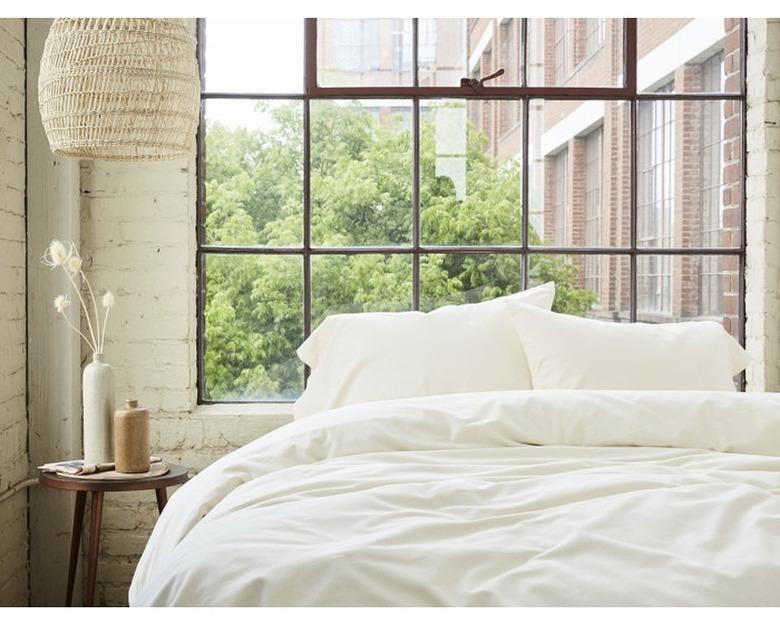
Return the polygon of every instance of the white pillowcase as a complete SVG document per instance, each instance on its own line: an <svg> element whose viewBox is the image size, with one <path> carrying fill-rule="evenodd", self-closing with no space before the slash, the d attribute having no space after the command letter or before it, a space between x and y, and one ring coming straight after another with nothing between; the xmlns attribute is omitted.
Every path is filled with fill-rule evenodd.
<svg viewBox="0 0 780 624"><path fill-rule="evenodd" d="M293 412L296 419L337 407L363 402L453 393L531 388L531 378L520 341L504 301L517 301L550 310L556 292L553 282L523 292L485 302L443 307L428 313L417 312L340 314L327 317L298 349L298 357L312 368L306 390L295 403Z"/></svg>
<svg viewBox="0 0 780 624"><path fill-rule="evenodd" d="M704 321L658 324L637 323L625 324L582 318L538 309L521 303L506 301L515 323L515 328L521 338L531 373L534 389L691 390L735 390L733 377L742 371L749 362L747 354L738 343L718 322Z"/></svg>

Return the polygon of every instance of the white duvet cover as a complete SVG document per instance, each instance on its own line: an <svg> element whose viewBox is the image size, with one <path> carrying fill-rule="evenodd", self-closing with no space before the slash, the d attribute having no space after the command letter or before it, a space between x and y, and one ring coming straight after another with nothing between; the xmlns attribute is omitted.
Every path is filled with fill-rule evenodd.
<svg viewBox="0 0 780 624"><path fill-rule="evenodd" d="M780 605L780 395L700 392L523 391L443 396L356 405L328 412L282 427L215 463L175 493L162 515L139 563L130 592L131 605L380 605L638 605Z"/></svg>

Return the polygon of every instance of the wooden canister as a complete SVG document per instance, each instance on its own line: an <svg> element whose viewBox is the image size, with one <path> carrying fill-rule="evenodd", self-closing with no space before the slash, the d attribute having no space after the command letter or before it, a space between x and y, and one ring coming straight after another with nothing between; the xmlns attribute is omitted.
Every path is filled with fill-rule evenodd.
<svg viewBox="0 0 780 624"><path fill-rule="evenodd" d="M149 430L149 413L145 408L139 407L137 400L127 399L124 409L116 410L114 417L114 444L115 468L117 472L126 473L140 473L147 472L150 467Z"/></svg>

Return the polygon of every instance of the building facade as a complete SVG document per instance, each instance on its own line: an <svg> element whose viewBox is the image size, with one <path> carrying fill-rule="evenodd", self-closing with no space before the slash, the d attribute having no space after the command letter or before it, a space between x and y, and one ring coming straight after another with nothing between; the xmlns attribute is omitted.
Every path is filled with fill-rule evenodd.
<svg viewBox="0 0 780 624"><path fill-rule="evenodd" d="M703 318L721 320L729 331L738 336L739 269L737 256L697 255L662 255L663 247L739 247L741 120L738 102L715 100L644 100L637 105L637 246L659 249L659 254L637 258L637 319L658 322ZM631 166L629 102L613 101L536 100L531 103L529 113L529 207L531 222L543 243L558 247L626 247L630 245ZM731 93L739 90L740 36L738 19L638 19L638 90L654 93ZM532 86L616 86L623 80L623 20L597 18L529 19L528 84ZM571 261L577 265L580 286L594 291L598 298L591 315L625 321L629 316L629 259L618 256L571 255ZM510 81L518 70L517 45L520 19L492 18L468 20L468 43L471 75L487 75L503 67ZM513 114L503 101L469 102L471 120L489 137L488 151L497 157L517 158L519 153Z"/></svg>

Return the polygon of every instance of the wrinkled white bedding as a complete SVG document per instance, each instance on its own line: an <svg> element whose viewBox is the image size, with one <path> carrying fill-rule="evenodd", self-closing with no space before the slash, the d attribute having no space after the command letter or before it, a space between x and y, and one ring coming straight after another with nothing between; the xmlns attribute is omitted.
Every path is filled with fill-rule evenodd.
<svg viewBox="0 0 780 624"><path fill-rule="evenodd" d="M130 591L131 605L519 605L780 605L780 395L688 392L527 391L440 396L342 407L283 427L214 463L175 494L162 514L139 564Z"/></svg>

